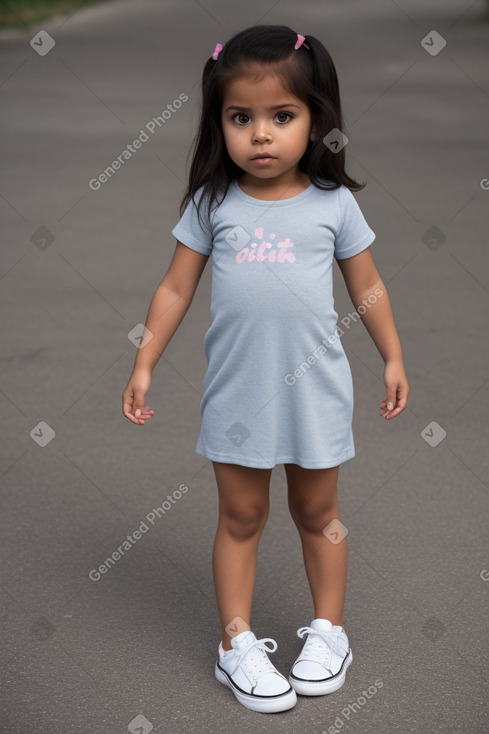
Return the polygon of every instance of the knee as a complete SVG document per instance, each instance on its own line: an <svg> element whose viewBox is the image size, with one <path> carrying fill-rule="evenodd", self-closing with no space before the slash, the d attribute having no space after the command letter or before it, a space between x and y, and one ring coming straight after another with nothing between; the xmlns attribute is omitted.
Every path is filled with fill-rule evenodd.
<svg viewBox="0 0 489 734"><path fill-rule="evenodd" d="M339 518L339 510L336 502L318 506L305 502L292 504L289 508L292 518L298 529L305 532L321 534L326 526L335 518Z"/></svg>
<svg viewBox="0 0 489 734"><path fill-rule="evenodd" d="M228 509L220 519L220 521L228 533L236 540L245 540L249 539L257 534L260 534L264 527L268 516L268 506L259 505L238 509L236 508Z"/></svg>

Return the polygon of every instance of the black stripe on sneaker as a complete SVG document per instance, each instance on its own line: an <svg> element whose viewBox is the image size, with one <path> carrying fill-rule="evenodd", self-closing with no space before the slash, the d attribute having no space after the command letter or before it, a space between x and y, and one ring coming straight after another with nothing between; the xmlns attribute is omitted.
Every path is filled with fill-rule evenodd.
<svg viewBox="0 0 489 734"><path fill-rule="evenodd" d="M350 648L342 663L340 668L338 672L332 676L327 677L322 679L309 679L301 678L293 674L291 670L290 675L294 680L300 681L304 681L314 683L322 683L328 681L332 681L342 673L345 664L352 649Z"/></svg>
<svg viewBox="0 0 489 734"><path fill-rule="evenodd" d="M259 699L269 700L279 698L289 694L293 690L290 684L288 690L281 694L276 694L268 696L259 695L245 691L238 686L232 679L225 669L221 667L219 662L217 662L218 667L221 672L225 675L231 684L233 688L234 688L244 695Z"/></svg>

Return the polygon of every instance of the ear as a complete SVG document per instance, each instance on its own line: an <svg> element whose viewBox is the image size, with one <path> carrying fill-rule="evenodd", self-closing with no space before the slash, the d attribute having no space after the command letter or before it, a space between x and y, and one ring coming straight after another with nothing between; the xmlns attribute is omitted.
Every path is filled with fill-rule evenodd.
<svg viewBox="0 0 489 734"><path fill-rule="evenodd" d="M314 142L316 138L316 126L312 126L311 128L309 137L310 141Z"/></svg>

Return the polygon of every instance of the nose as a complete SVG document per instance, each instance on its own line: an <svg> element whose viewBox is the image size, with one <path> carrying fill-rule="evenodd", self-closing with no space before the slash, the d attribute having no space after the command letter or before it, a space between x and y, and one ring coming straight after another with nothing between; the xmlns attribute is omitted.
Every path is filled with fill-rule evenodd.
<svg viewBox="0 0 489 734"><path fill-rule="evenodd" d="M253 141L259 143L260 143L266 140L270 140L272 136L270 131L265 121L261 122L257 122L253 129Z"/></svg>

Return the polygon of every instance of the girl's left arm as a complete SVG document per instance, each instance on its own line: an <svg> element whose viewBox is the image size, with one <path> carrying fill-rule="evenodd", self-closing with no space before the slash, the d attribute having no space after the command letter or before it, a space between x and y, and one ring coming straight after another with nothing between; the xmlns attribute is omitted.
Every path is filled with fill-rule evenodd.
<svg viewBox="0 0 489 734"><path fill-rule="evenodd" d="M386 388L386 399L380 403L380 415L388 419L393 418L403 411L406 406L409 388L405 372L400 341L395 324L389 295L373 261L369 247L353 257L336 260L343 275L348 292L356 310L363 305L364 311L361 318L384 361L384 381Z"/></svg>

